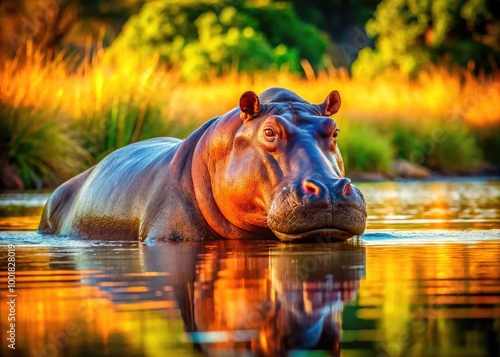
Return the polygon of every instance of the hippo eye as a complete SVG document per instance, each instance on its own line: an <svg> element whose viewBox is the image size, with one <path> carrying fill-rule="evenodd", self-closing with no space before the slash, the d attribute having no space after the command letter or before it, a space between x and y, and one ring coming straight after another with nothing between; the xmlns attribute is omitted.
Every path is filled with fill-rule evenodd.
<svg viewBox="0 0 500 357"><path fill-rule="evenodd" d="M266 137L267 138L272 138L276 136L275 132L271 129L270 128L266 128L265 130L264 128L264 134Z"/></svg>

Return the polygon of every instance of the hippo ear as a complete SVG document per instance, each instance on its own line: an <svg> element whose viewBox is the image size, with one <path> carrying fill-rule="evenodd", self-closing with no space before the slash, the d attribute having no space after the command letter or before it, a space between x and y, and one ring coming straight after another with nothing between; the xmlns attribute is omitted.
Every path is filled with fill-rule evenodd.
<svg viewBox="0 0 500 357"><path fill-rule="evenodd" d="M341 100L339 92L335 90L328 95L324 102L320 105L323 111L324 115L329 116L330 116L338 112L339 109L341 104Z"/></svg>
<svg viewBox="0 0 500 357"><path fill-rule="evenodd" d="M258 116L260 112L260 104L258 96L252 91L244 92L240 98L239 105L241 111L240 115L244 122L245 121L250 120Z"/></svg>

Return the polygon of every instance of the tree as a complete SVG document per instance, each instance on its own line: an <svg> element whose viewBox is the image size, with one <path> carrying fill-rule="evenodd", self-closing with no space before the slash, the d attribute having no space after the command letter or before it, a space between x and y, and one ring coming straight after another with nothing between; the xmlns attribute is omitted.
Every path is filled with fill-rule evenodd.
<svg viewBox="0 0 500 357"><path fill-rule="evenodd" d="M374 11L380 0L353 0L349 1L337 0L287 0L293 3L300 18L304 21L312 24L321 30L327 33L333 42L329 50L329 55L332 62L336 67L345 67L349 68L360 50L368 45L372 45L372 41L366 34L363 27L372 16Z"/></svg>
<svg viewBox="0 0 500 357"><path fill-rule="evenodd" d="M219 75L235 69L240 72L252 72L258 70L278 69L283 67L296 72L301 70L300 60L307 59L315 69L321 66L327 46L327 39L313 26L302 21L298 18L291 5L283 3L269 3L263 6L254 6L245 2L236 0L216 1L153 1L146 3L138 15L134 16L126 23L122 32L112 45L111 52L118 53L131 50L149 56L159 53L160 59L172 67L180 68L184 78L190 80L208 79L212 74Z"/></svg>
<svg viewBox="0 0 500 357"><path fill-rule="evenodd" d="M9 57L23 50L29 40L41 53L56 53L60 48L62 42L78 24L85 23L87 31L91 24L99 23L109 25L115 23L122 24L130 17L132 13L137 12L145 0L45 0L41 1L19 0L0 0L0 51L4 57Z"/></svg>
<svg viewBox="0 0 500 357"><path fill-rule="evenodd" d="M476 68L494 69L498 64L500 57L500 22L498 17L500 6L499 1L475 0L383 0L378 6L372 19L367 22L366 30L375 40L375 48L367 48L362 50L352 69L354 75L371 76L390 68L395 68L412 75L431 63L443 63L462 66L474 64Z"/></svg>
<svg viewBox="0 0 500 357"><path fill-rule="evenodd" d="M75 22L77 13L76 7L73 3L54 0L45 2L31 2L24 0L22 1L4 1L0 2L0 27L2 31L0 38L0 47L4 55L12 55L23 48L28 41L32 41L40 50L44 51L53 49L69 31Z"/></svg>

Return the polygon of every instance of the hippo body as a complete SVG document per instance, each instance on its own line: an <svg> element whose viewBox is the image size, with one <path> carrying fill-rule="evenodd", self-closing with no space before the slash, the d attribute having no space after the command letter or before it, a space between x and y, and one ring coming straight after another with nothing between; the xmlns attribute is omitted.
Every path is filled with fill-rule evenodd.
<svg viewBox="0 0 500 357"><path fill-rule="evenodd" d="M128 145L115 151L104 159L100 163L58 187L47 202L39 229L41 233L69 235L90 239L100 238L110 240L143 240L147 238L180 239L198 240L213 237L208 226L205 226L194 197L189 162L192 158L192 150L182 150L189 146L189 142L171 138L156 138ZM188 140L193 140L197 136L193 134ZM161 180L163 184L159 185L157 180Z"/></svg>
<svg viewBox="0 0 500 357"><path fill-rule="evenodd" d="M324 238L342 240L363 233L366 223L366 208L362 195L344 176L342 159L336 144L338 131L335 121L330 118L340 107L340 98L337 91L332 91L323 104L312 105L287 89L271 88L258 96L250 91L241 96L239 106L224 115L208 121L186 139L158 138L132 144L115 151L95 166L66 182L56 189L47 202L39 228L39 233L68 235L89 239L128 240L200 240L217 238L236 239L280 239L284 241Z"/></svg>

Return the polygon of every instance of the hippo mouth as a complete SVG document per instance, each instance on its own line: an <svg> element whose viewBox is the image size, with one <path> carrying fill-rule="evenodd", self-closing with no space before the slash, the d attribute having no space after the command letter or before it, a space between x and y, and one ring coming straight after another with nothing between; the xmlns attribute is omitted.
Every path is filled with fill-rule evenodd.
<svg viewBox="0 0 500 357"><path fill-rule="evenodd" d="M329 188L319 180L308 178L306 186L301 182L287 186L279 191L272 203L267 218L268 226L280 240L286 242L315 241L319 242L344 241L354 236L363 234L366 226L367 211L363 196L355 186L351 186L349 179L341 179L334 184L330 183ZM313 186L314 190L309 189L308 185Z"/></svg>
<svg viewBox="0 0 500 357"><path fill-rule="evenodd" d="M354 233L340 229L334 228L320 228L298 233L285 233L272 230L273 232L281 241L286 242L297 242L304 241L308 242L317 240L318 241L344 241L356 235L356 233Z"/></svg>

